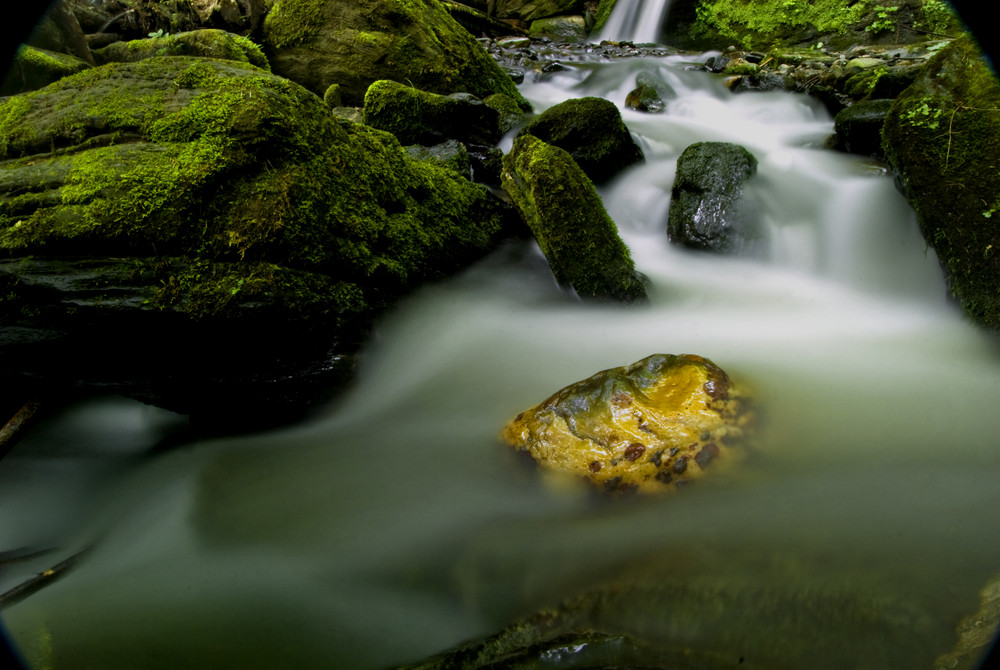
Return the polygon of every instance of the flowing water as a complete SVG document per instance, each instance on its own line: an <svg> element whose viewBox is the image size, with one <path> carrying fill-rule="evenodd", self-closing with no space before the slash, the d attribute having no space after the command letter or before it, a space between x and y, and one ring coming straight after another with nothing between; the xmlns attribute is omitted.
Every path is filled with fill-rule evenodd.
<svg viewBox="0 0 1000 670"><path fill-rule="evenodd" d="M638 70L651 69L679 92L663 115L622 112L648 159L601 190L608 209L649 283L650 304L625 308L580 303L560 292L534 244L514 241L453 280L425 288L383 320L351 390L316 420L280 431L153 450L179 426L174 415L122 400L100 400L70 409L35 429L0 466L0 548L55 547L54 553L4 568L0 588L8 588L87 546L91 552L64 578L3 612L5 626L37 668L388 668L498 630L512 619L593 587L638 577L668 586L671 595L640 628L663 644L702 649L774 668L926 669L954 644L954 625L978 606L979 591L1000 568L1000 452L997 447L1000 350L949 303L936 258L920 238L912 212L877 165L819 148L833 126L824 109L806 97L781 93L731 95L713 75L686 70L682 57L580 64L522 89L539 111L566 98L599 94L621 106ZM495 438L506 420L569 383L656 352L701 354L753 388L761 418L755 455L745 464L664 499L600 503L577 491L546 485ZM702 140L740 141L760 159L747 190L767 230L768 248L755 258L727 258L677 249L667 244L665 219L676 158L688 144Z"/></svg>
<svg viewBox="0 0 1000 670"><path fill-rule="evenodd" d="M600 35L600 40L623 41L631 41L637 43L654 43L658 41L661 27L669 12L670 0L618 0Z"/></svg>

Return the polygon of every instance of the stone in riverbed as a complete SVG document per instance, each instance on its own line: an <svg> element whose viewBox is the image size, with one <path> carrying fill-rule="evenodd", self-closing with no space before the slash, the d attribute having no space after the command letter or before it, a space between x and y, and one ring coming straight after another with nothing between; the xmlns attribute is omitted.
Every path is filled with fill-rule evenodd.
<svg viewBox="0 0 1000 670"><path fill-rule="evenodd" d="M751 251L760 238L760 232L756 227L752 209L744 197L743 183L756 173L757 159L741 145L717 142L700 142L688 146L679 158L668 215L668 237L671 242L695 249L725 253Z"/></svg>
<svg viewBox="0 0 1000 670"><path fill-rule="evenodd" d="M755 419L745 394L724 371L709 360L695 355L654 354L633 364L603 371L562 389L542 403L518 415L503 429L502 440L516 449L528 453L544 469L579 476L607 491L663 492L700 477L719 463L736 461L745 452L741 447Z"/></svg>

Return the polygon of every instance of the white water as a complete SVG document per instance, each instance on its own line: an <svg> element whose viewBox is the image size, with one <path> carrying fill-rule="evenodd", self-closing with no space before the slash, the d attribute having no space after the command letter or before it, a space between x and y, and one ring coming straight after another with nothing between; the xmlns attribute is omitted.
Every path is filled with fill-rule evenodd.
<svg viewBox="0 0 1000 670"><path fill-rule="evenodd" d="M453 281L425 289L384 320L351 392L318 421L275 433L196 444L159 455L142 453L172 427L171 415L117 400L77 408L33 434L0 464L0 547L57 546L60 552L5 571L0 588L8 588L96 540L92 555L65 578L3 613L5 625L30 658L53 668L382 668L423 658L467 639L495 632L512 618L602 583L615 583L642 571L691 594L662 605L684 624L651 630L666 644L690 645L774 666L884 670L926 668L952 645L954 625L977 606L977 592L1000 567L1000 454L997 447L1000 356L995 341L965 322L948 300L934 254L924 247L911 212L886 176L865 161L816 148L833 127L825 111L805 97L777 94L731 96L711 75L685 71L679 58L584 66L523 89L539 110L568 97L603 95L621 106L639 68L654 69L681 93L663 116L624 112L648 159L603 190L608 208L650 284L650 306L625 308L579 304L560 293L535 246L513 243ZM757 455L746 466L691 487L676 497L603 506L573 492L547 489L494 438L506 420L568 383L655 352L702 354L754 388L762 419ZM748 186L769 231L767 259L723 258L674 249L664 239L675 157L690 143L707 139L739 141L756 153L761 167ZM890 612L885 627L850 626L855 600ZM716 592L745 594L746 607L717 611L701 595Z"/></svg>
<svg viewBox="0 0 1000 670"><path fill-rule="evenodd" d="M655 43L659 41L661 27L667 16L671 0L618 0L600 35L600 40L623 41L630 41L636 43Z"/></svg>

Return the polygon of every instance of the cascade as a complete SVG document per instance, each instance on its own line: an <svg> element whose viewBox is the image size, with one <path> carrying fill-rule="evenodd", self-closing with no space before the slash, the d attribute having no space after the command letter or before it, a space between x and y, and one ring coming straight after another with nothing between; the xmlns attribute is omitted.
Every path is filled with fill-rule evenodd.
<svg viewBox="0 0 1000 670"><path fill-rule="evenodd" d="M659 560L670 566L658 572L673 594L645 630L676 617L660 641L755 667L927 668L954 644L955 623L976 608L979 590L1000 567L1000 459L996 447L1000 361L994 341L965 321L948 299L937 259L921 238L913 214L884 171L868 161L822 148L833 123L823 107L805 96L781 92L733 95L713 76L685 68L690 56L578 63L521 87L538 112L567 98L594 95L614 101L647 158L599 190L649 287L649 305L628 308L575 302L560 291L535 243L515 240L453 280L426 287L384 318L361 363L356 384L319 418L281 431L206 441L160 452L153 449L180 421L168 412L119 399L98 400L51 417L0 464L0 550L26 546L57 549L0 572L0 591L27 580L84 547L93 549L65 578L2 612L5 627L37 667L163 668L390 668L496 632L517 616L557 604L596 584L615 584ZM576 491L549 487L497 442L503 423L565 385L656 352L703 354L753 389L761 418L755 454L744 466L666 498L602 504ZM766 249L753 257L726 257L677 249L666 241L666 216L677 158L688 144L706 140L740 142L756 155L760 169L746 186L768 235ZM654 73L678 93L662 115L624 109L624 98L641 70ZM882 612L884 627L863 625L868 612Z"/></svg>
<svg viewBox="0 0 1000 670"><path fill-rule="evenodd" d="M653 43L658 42L661 28L666 19L670 5L670 0L618 0L600 35L600 40L623 41L630 41L636 43Z"/></svg>

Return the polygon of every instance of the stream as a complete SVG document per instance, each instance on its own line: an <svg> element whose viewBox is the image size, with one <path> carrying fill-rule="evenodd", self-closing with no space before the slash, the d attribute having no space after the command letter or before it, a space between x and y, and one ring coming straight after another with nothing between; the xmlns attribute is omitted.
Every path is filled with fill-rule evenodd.
<svg viewBox="0 0 1000 670"><path fill-rule="evenodd" d="M669 622L644 631L662 641L783 668L927 669L955 644L955 625L979 606L979 592L1000 570L1000 453L997 448L1000 353L995 340L968 323L948 298L936 257L919 235L914 215L880 165L821 148L833 120L807 96L783 93L731 94L716 76L687 69L688 56L574 62L562 72L520 86L537 111L572 97L597 95L615 101L648 159L600 189L607 208L649 284L649 305L626 307L581 303L559 291L535 243L513 241L456 278L424 288L382 320L349 392L311 421L273 432L154 448L184 431L184 417L112 396L73 406L35 428L0 465L0 550L31 546L55 551L3 567L0 590L6 590L87 547L89 554L63 578L3 612L3 625L34 668L390 668L496 632L512 620L596 586L651 573L673 589ZM569 383L657 352L705 355L753 390L760 419L754 454L747 462L664 498L600 501L580 490L552 487L498 442L505 421ZM724 257L674 248L666 240L666 216L676 159L687 145L703 140L738 142L755 154L760 167L746 187L767 233L767 247L753 257ZM640 70L655 72L678 92L662 115L623 109ZM730 595L723 611L707 605L719 593Z"/></svg>

